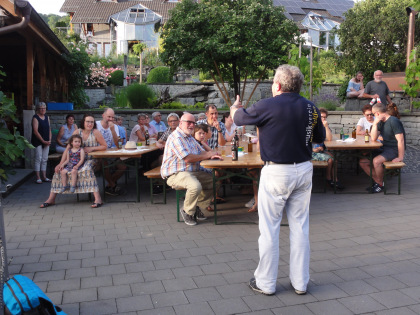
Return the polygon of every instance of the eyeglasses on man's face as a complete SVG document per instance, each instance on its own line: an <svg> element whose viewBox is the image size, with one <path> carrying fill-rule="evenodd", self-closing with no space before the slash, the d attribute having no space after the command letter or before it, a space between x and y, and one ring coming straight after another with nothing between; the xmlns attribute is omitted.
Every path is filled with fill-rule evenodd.
<svg viewBox="0 0 420 315"><path fill-rule="evenodd" d="M173 123L178 122L178 120L169 120L168 123Z"/></svg>
<svg viewBox="0 0 420 315"><path fill-rule="evenodd" d="M184 120L180 120L187 123L187 125L195 125L196 124L195 121Z"/></svg>
<svg viewBox="0 0 420 315"><path fill-rule="evenodd" d="M374 114L372 113L368 114L365 114L365 116L374 116Z"/></svg>

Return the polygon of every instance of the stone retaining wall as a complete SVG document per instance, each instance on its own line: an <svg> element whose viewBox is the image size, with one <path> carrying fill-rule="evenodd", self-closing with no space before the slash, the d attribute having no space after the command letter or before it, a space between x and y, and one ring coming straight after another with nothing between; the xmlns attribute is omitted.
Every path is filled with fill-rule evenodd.
<svg viewBox="0 0 420 315"><path fill-rule="evenodd" d="M329 112L328 122L334 133L339 133L342 126L346 132L347 131L357 124L358 121L362 116L361 112L349 111L335 111ZM401 116L401 120L405 128L407 144L413 146L420 147L420 113L414 113L410 115L402 112ZM116 113L124 118L124 126L130 131L137 123L137 113L148 113L150 117L155 110L116 110ZM47 113L50 117L52 129L59 129L61 125L65 122L65 117L68 112L60 111L49 111ZM86 111L73 111L76 118L76 123L79 124L82 117ZM162 119L166 122L167 115L172 112L175 112L172 110L162 110ZM95 120L99 120L102 119L102 111L94 111ZM194 114L199 112L197 111L191 111ZM219 112L219 118L222 116Z"/></svg>
<svg viewBox="0 0 420 315"><path fill-rule="evenodd" d="M160 84L151 84L149 85L159 96L167 87L170 95L174 95L192 90L200 86L204 86L205 90L191 94L193 95L187 95L177 98L182 104L193 105L199 102L214 104L219 108L227 106L225 101L220 92L216 84L212 83L192 83ZM85 90L90 99L88 106L91 108L97 108L101 105L106 104L113 104L114 96L111 94L117 92L123 87L115 87L114 89L108 88L93 88ZM272 96L271 91L272 82L264 81L259 84L255 90L250 100L251 104L261 99L270 97ZM336 97L340 85L330 84L324 84L321 89L319 95L315 96L315 99L323 99L323 97L328 99ZM256 83L255 81L249 81L246 86L243 103L247 102ZM227 85L225 85L232 103L235 100L234 91Z"/></svg>

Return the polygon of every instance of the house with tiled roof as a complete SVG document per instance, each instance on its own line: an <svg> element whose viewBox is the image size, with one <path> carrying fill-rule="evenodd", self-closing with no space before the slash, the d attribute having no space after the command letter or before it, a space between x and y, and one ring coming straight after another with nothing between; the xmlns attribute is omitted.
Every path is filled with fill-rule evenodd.
<svg viewBox="0 0 420 315"><path fill-rule="evenodd" d="M310 41L312 41L312 45L318 47L328 50L328 48L339 46L339 38L334 34L333 30L338 29L340 25L344 20L344 13L354 7L354 0L273 0L273 4L276 6L283 6L285 9L285 16L295 22L299 28L303 38L306 40L306 45L310 46Z"/></svg>
<svg viewBox="0 0 420 315"><path fill-rule="evenodd" d="M95 49L98 54L102 56L108 56L114 48L117 54L128 53L129 48L134 44L140 41L144 42L148 48L157 48L159 35L157 31L158 26L165 23L169 16L168 11L176 6L177 1L153 0L66 0L59 11L70 14L72 29L82 37L88 41L90 48Z"/></svg>

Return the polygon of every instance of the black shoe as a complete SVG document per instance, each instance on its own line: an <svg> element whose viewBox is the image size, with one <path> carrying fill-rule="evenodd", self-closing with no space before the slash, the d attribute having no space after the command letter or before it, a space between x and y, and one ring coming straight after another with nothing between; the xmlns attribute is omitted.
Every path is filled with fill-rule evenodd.
<svg viewBox="0 0 420 315"><path fill-rule="evenodd" d="M375 193L379 193L382 192L384 187L376 183L372 186L371 191L371 192Z"/></svg>
<svg viewBox="0 0 420 315"><path fill-rule="evenodd" d="M154 186L153 189L153 195L157 195L163 193L163 188L161 186L157 185L158 186Z"/></svg>
<svg viewBox="0 0 420 315"><path fill-rule="evenodd" d="M264 292L264 291L259 288L258 287L256 284L256 280L257 279L254 278L250 279L249 283L249 287L254 291L260 293L264 295L271 296L275 294L275 292L271 293Z"/></svg>
<svg viewBox="0 0 420 315"><path fill-rule="evenodd" d="M197 219L195 220L199 220L202 221L207 220L207 218L203 213L197 205L196 210L194 217Z"/></svg>
<svg viewBox="0 0 420 315"><path fill-rule="evenodd" d="M182 208L180 211L180 212L183 219L185 223L186 224L192 226L197 225L197 223L194 219L192 215L187 214Z"/></svg>
<svg viewBox="0 0 420 315"><path fill-rule="evenodd" d="M341 190L343 190L345 187L338 181L335 183L336 189Z"/></svg>
<svg viewBox="0 0 420 315"><path fill-rule="evenodd" d="M117 192L116 190L117 186L113 187L111 187L107 186L105 189L105 193L112 196L117 196L119 195L119 191Z"/></svg>
<svg viewBox="0 0 420 315"><path fill-rule="evenodd" d="M293 287L292 283L290 283L290 284L294 290L297 295L304 295L308 292L304 291L298 290Z"/></svg>

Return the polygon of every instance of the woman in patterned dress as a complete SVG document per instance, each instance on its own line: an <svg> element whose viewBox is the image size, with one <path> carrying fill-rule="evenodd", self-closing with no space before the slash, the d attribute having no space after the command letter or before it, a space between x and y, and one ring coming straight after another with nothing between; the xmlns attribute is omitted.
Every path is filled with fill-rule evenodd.
<svg viewBox="0 0 420 315"><path fill-rule="evenodd" d="M104 151L107 147L106 143L102 135L96 128L94 117L87 113L83 118L79 129L75 130L74 133L80 135L83 141L83 146L86 156L85 162L78 172L78 177L75 193L93 193L94 197L94 202L91 207L96 208L101 206L102 202L96 178L94 171L96 160L89 156L88 153L95 151ZM63 186L61 182L61 175L57 166L52 182L49 198L39 207L44 208L54 205L57 194L61 192ZM70 146L68 145L60 163L62 163ZM63 193L66 194L70 194L70 190ZM70 175L68 181L72 180Z"/></svg>

